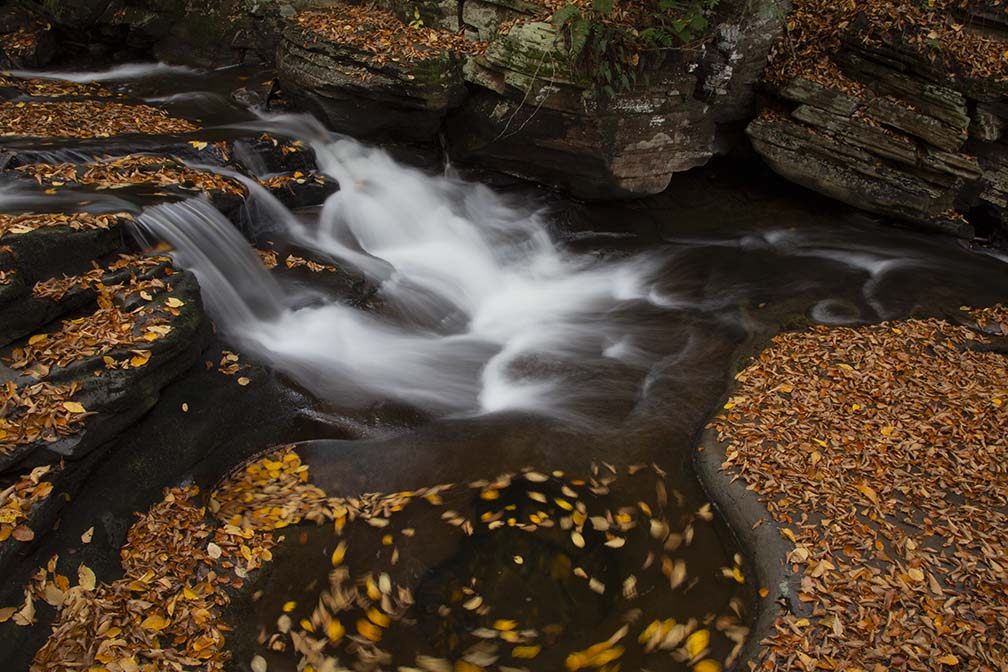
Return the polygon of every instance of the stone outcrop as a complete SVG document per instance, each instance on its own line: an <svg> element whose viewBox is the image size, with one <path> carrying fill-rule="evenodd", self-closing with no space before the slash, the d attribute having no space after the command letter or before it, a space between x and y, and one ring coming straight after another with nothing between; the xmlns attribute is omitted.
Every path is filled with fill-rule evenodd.
<svg viewBox="0 0 1008 672"><path fill-rule="evenodd" d="M570 66L577 61L551 23L539 22L518 23L507 32L493 32L500 21L515 20L516 6L508 3L496 10L469 14L479 35L492 35L486 53L470 60L465 71L472 95L448 127L452 153L458 158L563 187L584 198L604 198L657 193L665 189L674 174L703 165L720 152L723 126L750 117L756 85L770 47L780 34L786 3L767 2L743 14L741 19L720 18L708 41L650 73L646 84L604 100L596 94L595 85Z"/></svg>
<svg viewBox="0 0 1008 672"><path fill-rule="evenodd" d="M390 137L412 140L429 140L436 136L448 111L460 105L466 94L462 78L460 55L450 49L424 48L422 53L412 58L376 60L366 46L334 39L292 20L284 30L282 46L278 53L277 66L286 94L334 128L358 137ZM372 41L384 39L376 34Z"/></svg>
<svg viewBox="0 0 1008 672"><path fill-rule="evenodd" d="M419 2L412 23L423 22L424 29L456 30L460 24L478 46L461 54L452 48L433 50L422 59L386 60L376 65L371 52L354 46L352 37L343 38L338 31L322 36L303 29L300 17L288 23L278 57L280 80L301 104L318 113L337 129L361 136L430 141L444 131L452 158L558 186L585 198L605 198L662 192L673 174L704 164L721 150L722 130L751 116L756 85L768 52L781 31L788 4L785 0L766 0L754 6L725 2L710 35L648 74L647 81L628 92L600 97L596 83L576 65L585 46L585 35L571 37L540 18L544 7L519 0L464 0L454 13L448 2ZM401 20L410 20L410 5L390 0L384 4Z"/></svg>
<svg viewBox="0 0 1008 672"><path fill-rule="evenodd" d="M755 149L777 173L799 184L862 209L968 238L979 228L983 234L1007 231L1006 186L1008 103L1008 76L981 78L951 71L895 36L873 41L860 40L851 34L834 57L843 78L830 86L796 77L776 91L776 100L746 129ZM990 22L980 24L997 33Z"/></svg>

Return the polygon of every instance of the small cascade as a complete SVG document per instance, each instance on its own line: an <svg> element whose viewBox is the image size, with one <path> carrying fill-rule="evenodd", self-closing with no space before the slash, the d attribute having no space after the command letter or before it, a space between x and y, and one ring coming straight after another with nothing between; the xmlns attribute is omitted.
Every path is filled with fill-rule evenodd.
<svg viewBox="0 0 1008 672"><path fill-rule="evenodd" d="M169 242L178 263L198 275L209 313L226 334L317 392L344 395L349 387L367 398L396 398L437 411L483 412L518 408L560 415L569 414L586 392L564 382L563 361L580 368L619 359L616 355L633 350L626 324L605 317L629 302L647 301L647 277L655 269L646 258L604 261L563 251L549 238L541 210L512 202L481 185L424 173L398 164L384 152L326 132L305 117L279 117L271 122L314 148L321 171L341 185L310 220L296 216L254 181L232 173L250 190L249 213L253 230L264 230L362 273L375 285L386 309L381 316L334 301L304 303L294 289L279 284L262 266L246 240L207 200L195 199L148 208L136 224L145 243Z"/></svg>

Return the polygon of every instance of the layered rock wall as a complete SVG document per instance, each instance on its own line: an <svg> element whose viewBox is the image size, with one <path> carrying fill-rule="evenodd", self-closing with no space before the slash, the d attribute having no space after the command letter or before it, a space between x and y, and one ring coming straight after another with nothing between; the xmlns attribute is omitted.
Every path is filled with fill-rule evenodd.
<svg viewBox="0 0 1008 672"><path fill-rule="evenodd" d="M923 42L912 39L916 26L899 31L873 31L870 17L853 22L841 36L839 47L827 56L833 72L824 77L810 65L808 78L798 75L779 83L765 111L746 129L755 149L775 171L794 182L854 206L925 227L965 236L1008 232L1006 200L1008 101L1008 50L998 67L998 43L1008 48L1008 15L999 2L986 0L970 4L949 26L965 41L973 39L978 46L978 60L989 51L994 65L971 69L963 54L946 55L934 29Z"/></svg>

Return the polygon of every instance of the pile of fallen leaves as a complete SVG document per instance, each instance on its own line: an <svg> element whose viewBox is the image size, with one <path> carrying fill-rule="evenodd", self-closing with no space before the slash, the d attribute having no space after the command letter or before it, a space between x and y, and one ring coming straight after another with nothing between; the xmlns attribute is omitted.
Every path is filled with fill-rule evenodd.
<svg viewBox="0 0 1008 672"><path fill-rule="evenodd" d="M333 265L321 263L292 254L288 254L284 260L285 266L289 269L303 267L315 273L324 272L337 272L339 269ZM256 249L255 251L266 268L272 270L279 264L279 258L277 252L273 250L268 250Z"/></svg>
<svg viewBox="0 0 1008 672"><path fill-rule="evenodd" d="M9 454L19 446L31 444L37 441L55 442L58 438L73 434L82 426L87 410L79 403L72 400L78 386L76 382L65 385L56 385L42 382L18 387L12 380L0 385L0 454Z"/></svg>
<svg viewBox="0 0 1008 672"><path fill-rule="evenodd" d="M22 26L12 32L0 35L0 48L8 54L21 55L25 55L31 53L38 44L42 32L50 27L43 25L32 25L30 26Z"/></svg>
<svg viewBox="0 0 1008 672"><path fill-rule="evenodd" d="M1003 354L983 348L988 338L971 329L930 318L855 328L814 327L811 331L781 335L739 375L737 389L712 425L727 448L724 468L741 476L763 501L794 547L787 559L802 576L798 599L808 607L808 617L789 613L776 620L776 633L764 642L761 670L938 670L943 666L987 672L1008 669L1008 450L1008 361ZM999 307L971 313L995 333L1008 336L1008 310Z"/></svg>
<svg viewBox="0 0 1008 672"><path fill-rule="evenodd" d="M65 275L36 282L32 289L33 296L59 302L69 293L78 289L93 289L108 292L117 292L127 287L121 282L115 282L120 272L127 268L131 275L149 276L160 271L169 276L174 272L167 257L156 255L148 255L123 254L106 268L99 267L94 261L92 270L78 275ZM164 281L151 277L130 280L129 291L137 293L143 291L149 295L150 290L157 290L165 287Z"/></svg>
<svg viewBox="0 0 1008 672"><path fill-rule="evenodd" d="M272 537L244 528L209 523L205 509L197 505L198 488L174 488L131 527L126 545L121 552L124 577L109 583L99 583L93 571L82 564L77 568L78 584L70 588L68 578L55 573L58 560L55 556L26 591L26 603L38 595L60 610L51 635L36 655L31 669L35 672L102 670L109 672L136 672L140 670L196 670L212 672L223 670L229 657L224 645L228 628L221 620L221 610L229 601L228 590L241 589L245 577L271 558Z"/></svg>
<svg viewBox="0 0 1008 672"><path fill-rule="evenodd" d="M259 530L280 529L299 522L304 519L320 522L327 517L324 510L328 502L324 492L308 482L309 467L303 464L299 456L288 446L251 463L230 477L224 485L215 491L210 502L210 509L227 524Z"/></svg>
<svg viewBox="0 0 1008 672"><path fill-rule="evenodd" d="M857 95L861 90L860 86L842 74L833 58L840 50L844 40L873 44L879 44L894 36L904 41L928 59L945 63L953 72L963 72L970 76L1008 81L1008 43L957 21L954 9L969 7L970 0L864 0L860 2L828 0L794 0L792 11L786 19L784 36L773 52L766 76L772 85L783 86L798 76Z"/></svg>
<svg viewBox="0 0 1008 672"><path fill-rule="evenodd" d="M325 178L315 173L307 175L300 171L295 171L290 174L277 175L264 179L257 180L261 185L269 189L292 189L292 184L303 185L310 182L317 184L325 184ZM288 148L284 146L284 150Z"/></svg>
<svg viewBox="0 0 1008 672"><path fill-rule="evenodd" d="M35 535L34 531L26 525L34 507L46 499L53 490L53 483L45 478L55 473L53 465L37 467L0 491L0 544L11 538L21 542L31 541Z"/></svg>
<svg viewBox="0 0 1008 672"><path fill-rule="evenodd" d="M165 258L124 255L106 269L97 268L78 276L69 276L40 283L33 288L34 296L57 300L76 287L94 289L97 293L97 309L88 315L63 321L60 330L32 335L23 346L13 348L5 361L12 368L38 378L47 376L52 367L64 367L92 357L102 357L105 368L129 369L146 365L152 355L149 349L134 347L118 360L107 354L116 349L143 345L167 336L171 331L170 317L177 316L184 302L173 295L155 303L155 295L171 291L170 278L174 271ZM104 283L108 273L130 269L129 277L120 282ZM134 302L139 304L132 308L124 307Z"/></svg>
<svg viewBox="0 0 1008 672"><path fill-rule="evenodd" d="M96 215L81 212L77 213L28 213L16 215L0 213L0 236L23 234L45 227L60 227L65 226L75 231L103 229L107 229L126 220L131 220L132 216L126 213L104 214Z"/></svg>
<svg viewBox="0 0 1008 672"><path fill-rule="evenodd" d="M304 267L311 271L316 273L321 272L335 272L338 270L335 266L328 264L324 264L295 255L291 254L286 257L285 262L286 267L290 269Z"/></svg>
<svg viewBox="0 0 1008 672"><path fill-rule="evenodd" d="M229 350L223 350L218 365L218 372L225 375L233 376L249 368L249 364L241 364L239 355ZM246 386L251 382L249 378L245 376L239 376L235 381L242 386ZM205 365L208 370L212 369L214 365L212 361L206 360Z"/></svg>
<svg viewBox="0 0 1008 672"><path fill-rule="evenodd" d="M60 101L56 102L0 102L0 136L99 138L125 134L177 134L195 131L199 128L185 119L171 117L163 110L146 105L134 105L105 101Z"/></svg>
<svg viewBox="0 0 1008 672"><path fill-rule="evenodd" d="M479 54L486 50L486 43L466 40L462 34L425 26L412 26L405 23L389 11L372 6L362 5L344 5L333 9L301 11L293 20L310 35L354 48L366 54L369 65L381 67L389 63L412 63L440 56L446 51L468 54Z"/></svg>
<svg viewBox="0 0 1008 672"><path fill-rule="evenodd" d="M220 192L241 196L245 194L243 187L235 181L207 171L192 168L175 159L143 155L129 155L121 157L82 164L63 163L59 164L48 164L42 163L19 166L16 170L34 177L38 183L59 186L69 183L95 185L97 189L114 189L137 185L151 185L159 187L175 187L186 190L205 192Z"/></svg>
<svg viewBox="0 0 1008 672"><path fill-rule="evenodd" d="M64 80L31 78L23 79L0 76L0 88L14 88L29 96L36 97L111 97L116 95L97 82L76 82Z"/></svg>
<svg viewBox="0 0 1008 672"><path fill-rule="evenodd" d="M255 251L265 267L270 270L274 269L278 264L278 253L274 250L265 250L256 248Z"/></svg>

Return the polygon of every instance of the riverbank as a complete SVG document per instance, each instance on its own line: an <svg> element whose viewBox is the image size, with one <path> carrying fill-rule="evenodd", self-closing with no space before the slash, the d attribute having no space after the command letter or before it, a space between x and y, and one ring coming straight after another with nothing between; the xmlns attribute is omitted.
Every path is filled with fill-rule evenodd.
<svg viewBox="0 0 1008 672"><path fill-rule="evenodd" d="M854 328L815 327L810 330L781 334L735 377L737 381L701 443L700 472L715 500L732 509L729 518L752 527L740 531L743 539L764 541L751 549L770 586L761 596L774 618L753 631L760 644L747 651L758 668L783 670L964 669L992 671L1005 668L1008 597L1004 592L1008 485L1004 465L1008 428L1006 362L1008 312L997 306L980 310L963 309L960 320L915 319Z"/></svg>

